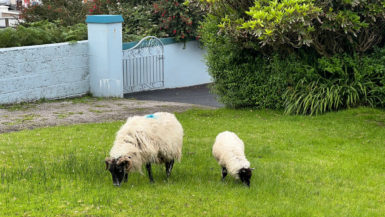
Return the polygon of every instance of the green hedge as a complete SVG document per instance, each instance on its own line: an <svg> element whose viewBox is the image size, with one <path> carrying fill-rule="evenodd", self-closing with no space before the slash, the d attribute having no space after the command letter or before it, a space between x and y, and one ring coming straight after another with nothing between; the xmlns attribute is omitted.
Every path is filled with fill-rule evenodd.
<svg viewBox="0 0 385 217"><path fill-rule="evenodd" d="M37 22L31 23L27 26L20 25L16 28L7 28L0 30L0 48L11 47L46 44L64 42L68 41L72 41L87 40L87 26L84 24L78 24L71 26L64 27L47 21L41 21Z"/></svg>
<svg viewBox="0 0 385 217"><path fill-rule="evenodd" d="M208 51L206 58L207 65L214 82L213 87L214 92L220 96L219 100L229 107L246 107L267 108L280 109L284 107L284 102L283 95L289 85L294 85L295 81L303 76L299 74L305 74L309 69L299 63L299 60L292 56L282 59L277 55L270 58L252 49L239 49L239 45L229 37L217 34L219 20L214 16L208 16L202 26L201 32L202 36L202 40Z"/></svg>
<svg viewBox="0 0 385 217"><path fill-rule="evenodd" d="M384 39L385 22L382 3L375 1L371 2L349 1L322 1L300 0L276 1L261 0L255 1L244 0L234 1L216 1L206 0L210 8L210 12L203 23L200 31L204 45L209 50L206 58L209 70L214 80L213 90L219 95L221 101L231 107L250 107L279 109L284 108L287 114L320 114L330 111L359 106L385 107L385 57Z"/></svg>

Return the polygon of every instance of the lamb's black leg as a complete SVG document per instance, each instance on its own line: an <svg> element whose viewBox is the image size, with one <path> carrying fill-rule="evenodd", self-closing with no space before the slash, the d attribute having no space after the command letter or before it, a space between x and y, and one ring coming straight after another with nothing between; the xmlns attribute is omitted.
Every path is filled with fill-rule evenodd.
<svg viewBox="0 0 385 217"><path fill-rule="evenodd" d="M123 182L127 182L128 178L128 173L126 173L124 177Z"/></svg>
<svg viewBox="0 0 385 217"><path fill-rule="evenodd" d="M151 169L151 163L147 163L146 166L147 171L149 176L150 182L153 183L154 182Z"/></svg>
<svg viewBox="0 0 385 217"><path fill-rule="evenodd" d="M166 169L167 179L170 175L173 167L174 161L174 160L172 160L169 162L164 163L166 164Z"/></svg>
<svg viewBox="0 0 385 217"><path fill-rule="evenodd" d="M227 175L227 169L224 167L222 167L222 182L224 180Z"/></svg>

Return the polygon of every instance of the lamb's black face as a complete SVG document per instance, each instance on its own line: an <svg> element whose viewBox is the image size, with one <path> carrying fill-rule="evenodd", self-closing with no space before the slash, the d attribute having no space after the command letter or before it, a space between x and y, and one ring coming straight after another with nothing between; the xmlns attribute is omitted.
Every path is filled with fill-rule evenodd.
<svg viewBox="0 0 385 217"><path fill-rule="evenodd" d="M252 174L252 169L250 168L244 168L240 169L238 174L241 181L249 187L250 187L250 181Z"/></svg>
<svg viewBox="0 0 385 217"><path fill-rule="evenodd" d="M110 172L112 176L113 184L115 186L120 186L122 182L127 181L127 175L128 177L127 170L129 163L130 162L119 159L111 159L107 158L106 161L106 170L107 168Z"/></svg>

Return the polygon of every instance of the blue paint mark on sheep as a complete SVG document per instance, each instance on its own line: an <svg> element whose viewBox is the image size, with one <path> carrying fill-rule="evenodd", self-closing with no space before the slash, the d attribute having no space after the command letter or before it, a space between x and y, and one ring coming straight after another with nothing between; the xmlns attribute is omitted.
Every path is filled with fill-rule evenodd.
<svg viewBox="0 0 385 217"><path fill-rule="evenodd" d="M145 118L151 118L156 119L155 115L154 114L150 114L145 116L147 117Z"/></svg>

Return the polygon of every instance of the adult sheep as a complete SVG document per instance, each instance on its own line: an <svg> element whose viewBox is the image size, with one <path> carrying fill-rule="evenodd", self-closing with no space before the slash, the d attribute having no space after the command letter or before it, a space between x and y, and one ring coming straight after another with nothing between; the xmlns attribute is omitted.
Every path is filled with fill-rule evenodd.
<svg viewBox="0 0 385 217"><path fill-rule="evenodd" d="M165 163L167 178L170 176L173 166L175 160L180 161L182 153L183 135L183 128L173 113L159 112L150 115L130 117L117 133L112 149L110 151L110 156L105 159L106 167L111 173L114 186L120 186L123 181L127 181L128 173L138 171L142 174L142 165L145 163L150 182L154 182L151 169L151 163L156 163L158 164Z"/></svg>
<svg viewBox="0 0 385 217"><path fill-rule="evenodd" d="M225 131L226 132L219 133L216 138L215 142L212 149L212 153L214 157L222 168L222 181L226 177L228 173L235 178L240 180L249 187L250 185L250 179L252 175L252 169L249 162L246 158L244 152L244 144L242 140L233 132Z"/></svg>

